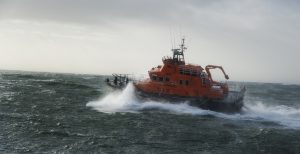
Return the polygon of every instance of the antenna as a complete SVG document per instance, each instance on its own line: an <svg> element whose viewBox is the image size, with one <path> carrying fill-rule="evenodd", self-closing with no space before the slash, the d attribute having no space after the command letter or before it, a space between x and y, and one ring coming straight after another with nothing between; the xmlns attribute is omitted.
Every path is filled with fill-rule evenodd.
<svg viewBox="0 0 300 154"><path fill-rule="evenodd" d="M173 53L173 61L179 64L185 64L184 55L184 51L187 49L184 44L185 42L185 38L182 38L182 42L180 46L180 48L172 49Z"/></svg>
<svg viewBox="0 0 300 154"><path fill-rule="evenodd" d="M183 52L188 48L185 46L185 37L183 37L182 40L182 44L180 45L182 53Z"/></svg>

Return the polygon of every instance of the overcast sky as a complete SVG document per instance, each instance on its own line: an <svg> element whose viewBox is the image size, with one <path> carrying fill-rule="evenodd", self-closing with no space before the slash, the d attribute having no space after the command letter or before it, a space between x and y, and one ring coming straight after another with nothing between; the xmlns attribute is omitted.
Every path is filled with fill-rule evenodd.
<svg viewBox="0 0 300 154"><path fill-rule="evenodd" d="M187 62L204 66L210 64L222 65L233 81L252 81L290 83L300 84L300 1L294 0L167 0L53 0L0 0L0 69L38 71L76 73L107 74L116 72L121 73L147 74L148 69L161 63L161 57L172 54L170 50L174 43L179 44L180 38L185 36L188 49L185 54ZM220 72L214 72L217 76Z"/></svg>

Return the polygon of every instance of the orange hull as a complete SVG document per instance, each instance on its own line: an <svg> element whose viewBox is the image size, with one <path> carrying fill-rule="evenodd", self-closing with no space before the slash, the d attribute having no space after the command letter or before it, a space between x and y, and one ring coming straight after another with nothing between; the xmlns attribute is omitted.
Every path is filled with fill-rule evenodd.
<svg viewBox="0 0 300 154"><path fill-rule="evenodd" d="M152 100L161 102L178 103L187 103L192 106L199 107L203 109L205 109L222 112L230 113L239 112L241 109L243 105L244 90L240 91L231 91L227 94L225 98L221 99L211 99L203 97L193 97L187 96L189 97L172 95L153 93L147 93L137 89L135 91L136 97L143 101L144 100Z"/></svg>
<svg viewBox="0 0 300 154"><path fill-rule="evenodd" d="M148 79L135 83L135 87L139 90L144 92L149 93L164 95L172 95L186 97L202 97L212 99L223 99L228 92L228 88L227 84L220 83L213 80L211 76L210 69L220 68L224 74L226 79L229 79L228 75L225 72L221 66L209 65L205 66L205 71L200 65L185 64L184 57L184 50L186 49L184 46L184 38L180 49L172 49L173 53L173 57L164 57L162 60L163 64L153 68L147 72L150 74Z"/></svg>
<svg viewBox="0 0 300 154"><path fill-rule="evenodd" d="M180 49L172 49L173 53L173 57L164 57L162 60L164 65L159 65L156 67L154 67L148 71L149 78L133 83L139 95L145 97L150 97L154 98L171 100L173 102L179 100L179 101L186 100L190 102L196 102L196 106L209 109L218 110L224 108L233 109L234 111L241 108L243 104L242 102L245 90L245 89L238 92L229 91L227 84L214 81L211 76L210 69L219 69L224 73L225 79L229 79L228 75L226 74L224 70L221 66L209 65L206 66L205 69L198 65L186 64L184 60L184 54L185 48L183 39L181 44ZM123 78L120 76L115 76L114 85L120 88L124 85L122 81Z"/></svg>
<svg viewBox="0 0 300 154"><path fill-rule="evenodd" d="M154 68L149 71L150 78L139 82L135 83L135 87L139 90L149 93L154 93L164 95L171 95L189 97L205 97L215 99L223 99L224 95L228 93L228 88L226 84L223 84L212 81L204 74L203 69L199 66L189 65L165 64L165 65ZM184 72L180 73L182 69L190 69L195 74L188 73L184 74ZM204 75L201 77L201 73Z"/></svg>

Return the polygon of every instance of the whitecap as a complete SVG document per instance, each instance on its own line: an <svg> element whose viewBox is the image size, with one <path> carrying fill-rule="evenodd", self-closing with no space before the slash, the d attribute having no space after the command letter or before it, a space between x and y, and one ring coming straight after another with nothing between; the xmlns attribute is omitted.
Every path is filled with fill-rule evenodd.
<svg viewBox="0 0 300 154"><path fill-rule="evenodd" d="M177 103L166 102L148 101L142 102L137 99L134 94L134 85L130 84L122 91L117 91L113 92L98 100L86 103L86 106L91 107L96 110L102 112L106 113L127 112L138 112L149 109L157 109L165 111L176 114L202 115L212 115L221 118L235 120L244 120L263 121L267 121L274 122L287 127L292 128L300 128L300 109L295 108L282 105L271 105L267 106L262 102L250 102L250 100L246 100L243 109L241 113L232 114L228 114L206 110L191 106L187 102Z"/></svg>

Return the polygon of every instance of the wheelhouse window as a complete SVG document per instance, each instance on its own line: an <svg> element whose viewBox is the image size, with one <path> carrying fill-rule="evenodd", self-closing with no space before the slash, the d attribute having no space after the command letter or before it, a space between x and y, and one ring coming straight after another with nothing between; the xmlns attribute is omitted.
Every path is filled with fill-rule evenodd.
<svg viewBox="0 0 300 154"><path fill-rule="evenodd" d="M184 69L184 74L186 75L190 75L190 70L186 69L185 71Z"/></svg>
<svg viewBox="0 0 300 154"><path fill-rule="evenodd" d="M179 84L181 85L185 85L188 86L189 84L189 80L179 80Z"/></svg>
<svg viewBox="0 0 300 154"><path fill-rule="evenodd" d="M168 82L171 80L167 77L165 77L165 81Z"/></svg>
<svg viewBox="0 0 300 154"><path fill-rule="evenodd" d="M185 85L189 85L189 81L187 79L185 82Z"/></svg>
<svg viewBox="0 0 300 154"><path fill-rule="evenodd" d="M184 74L184 72L182 68L180 68L179 71L180 74Z"/></svg>
<svg viewBox="0 0 300 154"><path fill-rule="evenodd" d="M179 67L179 73L185 75L195 76L199 76L202 71L201 69L197 68L183 67Z"/></svg>
<svg viewBox="0 0 300 154"><path fill-rule="evenodd" d="M150 78L154 81L158 80L157 79L157 76L153 76Z"/></svg>
<svg viewBox="0 0 300 154"><path fill-rule="evenodd" d="M197 71L195 70L193 70L191 75L193 76L197 76Z"/></svg>
<svg viewBox="0 0 300 154"><path fill-rule="evenodd" d="M164 82L169 82L170 80L170 78L168 77L164 77L153 75L151 76L151 80L155 81Z"/></svg>
<svg viewBox="0 0 300 154"><path fill-rule="evenodd" d="M158 81L162 82L163 81L163 77L158 77Z"/></svg>
<svg viewBox="0 0 300 154"><path fill-rule="evenodd" d="M183 84L183 80L181 80L179 82L181 86Z"/></svg>

